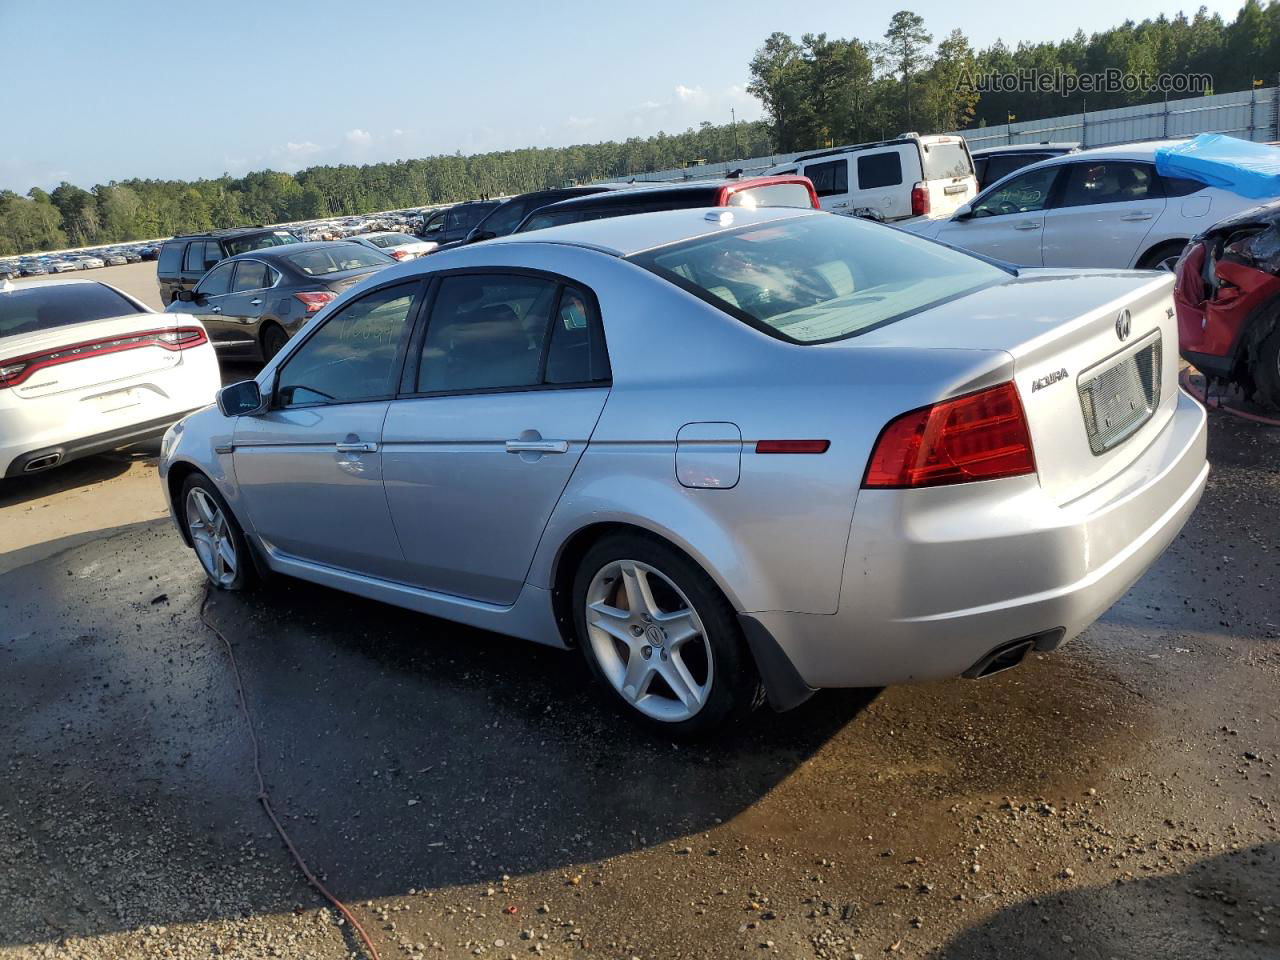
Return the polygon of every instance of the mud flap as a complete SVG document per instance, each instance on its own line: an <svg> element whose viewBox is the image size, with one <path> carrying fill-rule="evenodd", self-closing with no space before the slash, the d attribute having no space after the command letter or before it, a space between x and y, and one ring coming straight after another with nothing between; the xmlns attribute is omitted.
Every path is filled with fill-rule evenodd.
<svg viewBox="0 0 1280 960"><path fill-rule="evenodd" d="M817 690L806 684L772 635L756 618L746 614L738 614L739 620L763 684L769 704L777 712L784 712L799 706L808 700Z"/></svg>

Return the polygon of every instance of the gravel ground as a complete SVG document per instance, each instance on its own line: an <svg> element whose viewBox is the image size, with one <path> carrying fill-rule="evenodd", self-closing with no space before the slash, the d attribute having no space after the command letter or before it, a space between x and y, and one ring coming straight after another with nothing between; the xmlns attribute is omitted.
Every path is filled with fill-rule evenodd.
<svg viewBox="0 0 1280 960"><path fill-rule="evenodd" d="M311 864L372 932L383 957L708 957L1155 958L1280 956L1280 837L1277 833L1280 651L1280 430L1212 417L1213 475L1200 511L1163 560L1098 624L1071 645L989 680L822 694L788 715L765 714L713 744L674 747L615 718L576 657L280 578L256 596L213 595L205 615L233 642L263 750L263 770L277 810ZM0 683L0 957L350 957L359 944L299 875L257 804L249 743L224 647L198 616L205 589L195 561L165 520L154 520L151 467L132 462L122 474L86 472L83 488L48 477L1 493ZM41 537L80 537L52 555L27 543L15 561L14 531L32 531L30 513L94 493L125 514L94 534L45 525Z"/></svg>

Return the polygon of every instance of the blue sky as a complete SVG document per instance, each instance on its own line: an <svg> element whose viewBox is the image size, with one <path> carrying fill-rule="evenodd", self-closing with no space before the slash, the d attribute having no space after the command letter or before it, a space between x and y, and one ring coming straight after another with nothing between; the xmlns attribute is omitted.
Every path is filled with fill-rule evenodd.
<svg viewBox="0 0 1280 960"><path fill-rule="evenodd" d="M455 151L467 153L529 145L559 145L682 130L702 120L726 122L733 107L741 120L759 117L760 105L744 91L752 51L774 30L879 39L892 13L906 5L922 15L936 39L959 26L979 48L1001 37L1008 43L1054 39L1178 9L1160 0L1078 0L1074 2L1010 0L973 4L893 0L808 0L804 3L755 0L620 3L367 0L226 0L211 3L65 0L52 6L25 0L0 0L0 88L7 94L0 134L0 187L26 192L33 184L49 188L65 178L82 186L135 176L189 179L270 167L291 172L317 163L361 163ZM1208 5L1231 19L1239 0Z"/></svg>

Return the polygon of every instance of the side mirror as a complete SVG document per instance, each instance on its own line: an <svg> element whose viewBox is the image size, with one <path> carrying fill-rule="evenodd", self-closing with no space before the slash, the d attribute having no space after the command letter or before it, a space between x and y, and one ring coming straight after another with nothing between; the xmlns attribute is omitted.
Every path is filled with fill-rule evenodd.
<svg viewBox="0 0 1280 960"><path fill-rule="evenodd" d="M177 300L188 303L196 301L196 296L193 290L178 290L176 297Z"/></svg>
<svg viewBox="0 0 1280 960"><path fill-rule="evenodd" d="M952 220L958 222L966 221L974 217L974 212L971 203L966 203L959 207L953 215Z"/></svg>
<svg viewBox="0 0 1280 960"><path fill-rule="evenodd" d="M264 405L260 388L256 380L245 380L222 388L216 395L216 403L223 416L230 417L254 414L263 411Z"/></svg>

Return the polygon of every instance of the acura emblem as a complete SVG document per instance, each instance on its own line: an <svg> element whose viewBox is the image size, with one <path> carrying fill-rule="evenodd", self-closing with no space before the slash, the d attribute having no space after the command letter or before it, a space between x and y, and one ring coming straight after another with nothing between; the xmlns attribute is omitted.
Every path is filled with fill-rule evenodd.
<svg viewBox="0 0 1280 960"><path fill-rule="evenodd" d="M1125 309L1118 314L1115 323L1115 328L1118 339L1121 341L1127 340L1131 332L1131 315L1129 310Z"/></svg>

